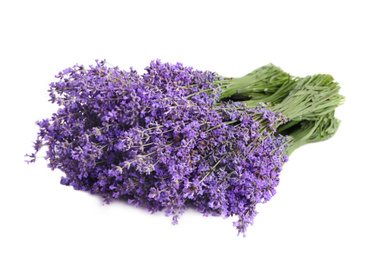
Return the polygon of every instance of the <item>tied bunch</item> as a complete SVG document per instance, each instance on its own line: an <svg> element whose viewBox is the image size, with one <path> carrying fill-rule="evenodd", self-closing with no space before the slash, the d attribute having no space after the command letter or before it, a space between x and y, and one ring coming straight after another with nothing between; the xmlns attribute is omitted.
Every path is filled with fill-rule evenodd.
<svg viewBox="0 0 376 260"><path fill-rule="evenodd" d="M206 215L237 216L238 220L234 224L239 233L245 234L246 229L254 220L257 204L267 202L275 194L283 164L288 160L287 154L303 144L327 139L335 133L339 123L334 117L334 108L340 104L342 97L338 95L338 87L331 78L321 75L305 78L295 78L272 65L264 66L240 79L226 78L213 72L196 70L178 63L174 65L157 61L151 62L142 76L134 70L126 71L107 65L105 61L99 61L88 69L78 65L68 68L57 75L58 81L50 84L50 102L58 104L60 108L50 118L36 122L40 129L34 146L35 152L29 155L29 162L35 162L38 152L45 146L49 168L59 169L65 174L60 183L94 194L100 194L108 204L114 199L124 199L151 212L164 211L173 218L173 223L177 223L179 217L189 206Z"/></svg>

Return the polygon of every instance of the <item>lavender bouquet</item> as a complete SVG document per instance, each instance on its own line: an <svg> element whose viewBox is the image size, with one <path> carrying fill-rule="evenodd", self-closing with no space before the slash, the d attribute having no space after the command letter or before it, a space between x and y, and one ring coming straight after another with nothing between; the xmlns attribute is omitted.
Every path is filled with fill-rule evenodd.
<svg viewBox="0 0 376 260"><path fill-rule="evenodd" d="M226 217L237 216L238 220L234 224L239 233L245 234L247 228L254 220L257 204L269 201L276 192L275 188L279 183L279 175L291 152L302 145L327 139L334 135L340 123L334 116L335 108L343 102L343 97L338 94L339 87L330 75L317 75L301 78L292 76L271 64L262 67L241 78L227 78L213 72L196 70L178 63L174 65L157 60L150 63L141 76L134 70L124 71L100 61L86 69L82 66L76 65L61 72L56 76L58 81L50 84L50 101L59 105L58 111L49 118L37 122L40 129L34 145L35 152L28 155L28 162L35 162L38 152L45 146L48 165L52 170L59 169L64 173L60 184L72 186L76 189L102 195L106 204L119 198L137 206L142 206L152 213L162 211L171 216L175 225L178 218L189 206L206 215L216 215Z"/></svg>

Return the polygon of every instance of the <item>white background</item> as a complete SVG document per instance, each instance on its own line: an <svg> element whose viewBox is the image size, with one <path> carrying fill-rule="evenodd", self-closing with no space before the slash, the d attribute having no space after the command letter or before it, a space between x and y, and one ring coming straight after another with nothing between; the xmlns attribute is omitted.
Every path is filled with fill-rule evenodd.
<svg viewBox="0 0 376 260"><path fill-rule="evenodd" d="M375 185L376 178L375 105L376 44L375 31L376 21L374 1L232 1L2 1L0 5L0 112L1 128L0 171L1 175L0 259L269 259L376 259L375 246L376 242ZM32 144L38 131L35 121L49 117L57 108L48 102L48 85L59 71L77 63L87 65L93 64L95 59L104 59L125 70L132 66L141 73L151 60L158 58L165 62L179 62L198 69L215 71L225 76L239 77L261 66L271 62L293 75L301 76L323 73L331 74L342 85L341 94L346 95L346 104L337 109L337 117L343 121L336 136L327 141L306 146L296 150L284 168L276 194L271 201L258 207L259 213L253 226L248 229L247 237L238 236L232 222L236 219L206 218L191 210L185 213L176 227L162 213L154 215L120 202L102 207L101 199L59 184L62 172L49 170L44 159L30 165L24 163L24 154L32 151Z"/></svg>

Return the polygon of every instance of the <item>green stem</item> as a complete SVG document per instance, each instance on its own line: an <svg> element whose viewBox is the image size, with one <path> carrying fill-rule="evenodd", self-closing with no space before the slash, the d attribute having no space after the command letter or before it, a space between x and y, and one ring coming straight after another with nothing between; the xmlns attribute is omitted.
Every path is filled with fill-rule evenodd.
<svg viewBox="0 0 376 260"><path fill-rule="evenodd" d="M218 80L216 83L221 86L222 90L220 97L220 100L223 100L232 96L236 95L245 98L250 99L255 97L259 97L268 96L275 92L291 78L289 74L283 71L278 67L272 64L268 64L255 70L244 76L240 78L226 78L222 80Z"/></svg>
<svg viewBox="0 0 376 260"><path fill-rule="evenodd" d="M278 129L277 133L284 135L289 135L294 139L293 143L286 149L291 153L297 148L306 144L311 143L323 141L328 139L332 137L336 132L340 124L340 121L334 117L334 111L331 112L319 117L315 120L305 120L301 121L296 124L292 124L288 127L284 129Z"/></svg>

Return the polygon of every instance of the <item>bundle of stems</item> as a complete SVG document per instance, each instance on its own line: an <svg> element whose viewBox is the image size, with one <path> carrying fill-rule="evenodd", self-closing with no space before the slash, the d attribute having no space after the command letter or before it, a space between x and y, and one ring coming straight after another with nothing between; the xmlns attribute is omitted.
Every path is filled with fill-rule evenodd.
<svg viewBox="0 0 376 260"><path fill-rule="evenodd" d="M341 122L335 117L335 109L344 102L344 97L339 94L340 87L338 83L334 81L333 76L326 74L319 74L303 77L298 77L292 76L273 64L269 64L261 67L240 78L225 78L219 81L223 90L220 99L222 101L232 100L238 102L242 102L246 104L250 107L256 107L262 105L267 107L274 112L278 112L288 118L289 122L285 124L280 124L277 128L276 134L289 135L295 140L287 149L290 153L302 145L326 140L332 137L336 132Z"/></svg>

